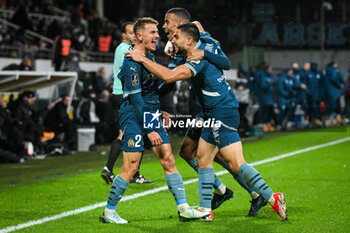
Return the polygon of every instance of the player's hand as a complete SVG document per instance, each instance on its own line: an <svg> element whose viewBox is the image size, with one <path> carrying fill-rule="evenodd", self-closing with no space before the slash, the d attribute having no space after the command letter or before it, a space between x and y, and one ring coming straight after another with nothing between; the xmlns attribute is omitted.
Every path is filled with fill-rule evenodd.
<svg viewBox="0 0 350 233"><path fill-rule="evenodd" d="M165 55L167 55L169 57L173 57L174 51L174 50L173 46L169 46L171 47L168 47L168 49L164 51Z"/></svg>
<svg viewBox="0 0 350 233"><path fill-rule="evenodd" d="M138 62L142 62L145 57L143 56L139 53L135 51L128 50L128 51L124 53L126 57L131 57L134 61Z"/></svg>
<svg viewBox="0 0 350 233"><path fill-rule="evenodd" d="M196 60L200 60L204 58L204 50L198 49L193 49L192 51L188 51L187 54L186 62L187 61Z"/></svg>
<svg viewBox="0 0 350 233"><path fill-rule="evenodd" d="M169 128L171 124L171 117L172 115L165 111L161 111L164 125L162 125L166 128Z"/></svg>
<svg viewBox="0 0 350 233"><path fill-rule="evenodd" d="M307 86L303 83L301 83L300 87L301 85L301 89L306 90L307 88Z"/></svg>
<svg viewBox="0 0 350 233"><path fill-rule="evenodd" d="M157 132L153 131L153 132L147 134L147 135L153 146L157 146L162 144L163 142L160 136Z"/></svg>

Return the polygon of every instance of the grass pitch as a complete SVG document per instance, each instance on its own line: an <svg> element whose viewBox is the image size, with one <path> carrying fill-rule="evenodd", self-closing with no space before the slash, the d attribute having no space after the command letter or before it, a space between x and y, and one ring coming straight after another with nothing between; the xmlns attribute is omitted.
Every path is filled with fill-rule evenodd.
<svg viewBox="0 0 350 233"><path fill-rule="evenodd" d="M101 224L98 219L105 207L97 208L86 212L18 230L18 232L350 232L350 140L339 144L303 153L284 159L255 166L273 191L286 193L289 216L288 222L280 222L279 217L267 207L263 208L255 218L244 218L250 206L248 193L237 184L229 173L219 177L227 186L234 190L234 198L224 203L219 209L214 210L214 222L198 222L180 223L177 216L176 206L170 191L165 191L119 203L117 209L119 214L131 223L124 225ZM102 155L104 151L95 151L60 157L50 157L44 160L34 160L21 164L0 164L0 232L5 228L65 212L107 200L110 188L100 177L100 172L107 159L107 155ZM307 132L275 133L267 134L264 138L243 143L246 160L250 163L285 153L332 141L350 136L349 127L317 130ZM144 156L141 173L156 183L149 185L130 184L125 196L164 186L165 182L161 166L152 153L148 152ZM181 138L174 137L172 140L177 166L185 181L198 176L178 155ZM185 186L189 205L199 205L197 182ZM120 157L113 172L118 173L121 166ZM219 166L215 166L215 171L224 170Z"/></svg>

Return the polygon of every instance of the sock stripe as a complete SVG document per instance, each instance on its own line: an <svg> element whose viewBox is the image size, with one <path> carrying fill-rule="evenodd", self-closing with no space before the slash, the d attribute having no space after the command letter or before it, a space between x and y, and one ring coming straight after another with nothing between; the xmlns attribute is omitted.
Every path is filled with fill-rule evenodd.
<svg viewBox="0 0 350 233"><path fill-rule="evenodd" d="M213 185L213 183L200 183L203 185Z"/></svg>
<svg viewBox="0 0 350 233"><path fill-rule="evenodd" d="M247 182L250 183L257 177L261 175L258 173L252 178L251 179L251 180Z"/></svg>
<svg viewBox="0 0 350 233"><path fill-rule="evenodd" d="M115 195L116 193L111 191L110 193Z"/></svg>
<svg viewBox="0 0 350 233"><path fill-rule="evenodd" d="M254 181L255 182L251 184L254 185L255 185L258 181L262 179L262 177L259 178Z"/></svg>
<svg viewBox="0 0 350 233"><path fill-rule="evenodd" d="M267 186L262 190L265 190L270 187L268 186Z"/></svg>
<svg viewBox="0 0 350 233"><path fill-rule="evenodd" d="M204 194L203 192L202 196L210 196L211 198L212 194Z"/></svg>
<svg viewBox="0 0 350 233"><path fill-rule="evenodd" d="M202 189L212 189L212 187L202 187Z"/></svg>
<svg viewBox="0 0 350 233"><path fill-rule="evenodd" d="M261 189L265 186L267 186L267 184L265 183L263 184L258 188Z"/></svg>
<svg viewBox="0 0 350 233"><path fill-rule="evenodd" d="M211 200L211 198L202 198L205 200Z"/></svg>

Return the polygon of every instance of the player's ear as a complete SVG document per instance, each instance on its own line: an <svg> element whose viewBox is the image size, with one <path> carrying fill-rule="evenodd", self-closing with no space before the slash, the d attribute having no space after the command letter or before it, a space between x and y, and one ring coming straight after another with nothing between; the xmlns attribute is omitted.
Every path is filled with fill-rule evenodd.
<svg viewBox="0 0 350 233"><path fill-rule="evenodd" d="M192 37L188 37L187 40L187 44L190 45L192 44L193 40L193 38Z"/></svg>
<svg viewBox="0 0 350 233"><path fill-rule="evenodd" d="M136 36L137 40L142 42L143 38L142 34L139 30L137 33L136 31Z"/></svg>

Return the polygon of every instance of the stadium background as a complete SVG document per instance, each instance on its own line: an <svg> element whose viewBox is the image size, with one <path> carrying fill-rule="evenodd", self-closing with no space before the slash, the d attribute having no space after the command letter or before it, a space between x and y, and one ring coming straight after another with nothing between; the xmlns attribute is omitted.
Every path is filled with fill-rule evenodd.
<svg viewBox="0 0 350 233"><path fill-rule="evenodd" d="M11 18L21 2L25 3L33 21L32 31L37 32L52 40L59 31L43 33L42 29L47 29L56 17L60 27L69 25L77 35L85 33L87 26L90 22L90 31L92 27L97 27L93 24L96 17L103 21L107 20L107 27L114 29L110 32L116 39L113 48L117 45L120 38L120 26L121 22L134 19L140 16L152 16L162 24L164 20L164 14L169 7L178 6L189 9L193 20L199 20L212 35L220 41L225 52L231 60L234 69L239 62L243 62L246 68L256 64L264 59L280 70L289 65L291 60L300 60L301 62L314 59L321 63L321 48L325 48L323 66L331 59L338 61L343 73L347 72L346 56L349 46L349 27L350 9L349 2L345 0L322 1L318 0L285 2L277 1L226 1L222 0L216 1L195 0L185 1L159 1L155 0L127 1L120 0L94 1L89 1L2 1L0 12L1 18L11 22ZM97 61L112 61L112 55L90 53L92 49L80 45L76 46L78 51L88 52L88 55L80 55L82 61L90 60ZM38 58L50 58L50 52L51 42L41 39L43 45L33 46L33 49L40 49L34 55ZM9 48L4 33L9 29L14 30L2 20L2 42L1 57L11 54L11 49L19 48ZM258 53L260 57L258 61L251 61L246 53L252 52L251 46L253 46L253 53ZM166 41L166 35L160 29L162 46ZM324 25L324 38L322 42L321 25ZM37 41L37 37L26 36L30 39ZM28 25L17 25L24 28L29 27ZM262 50L254 50L255 47L262 48ZM83 24L83 30L78 24ZM45 22L40 21L45 17ZM18 54L23 56L23 51ZM93 36L95 32L89 32ZM324 16L322 21L322 11ZM15 44L11 43L10 47Z"/></svg>
<svg viewBox="0 0 350 233"><path fill-rule="evenodd" d="M245 68L256 65L262 61L266 61L271 64L275 72L283 71L293 60L300 64L316 59L323 69L330 60L336 60L343 74L347 77L350 64L349 48L350 42L350 2L345 0L321 1L317 0L303 1L221 1L197 0L181 1L171 0L163 1L155 0L57 1L34 0L30 1L0 0L0 69L14 63L18 64L26 57L30 58L36 71L53 71L51 64L52 48L55 38L64 28L68 28L77 42L73 46L70 70L83 74L82 78L96 74L99 67L105 67L107 77L112 72L113 51L120 41L120 25L123 21L136 19L141 16L151 16L158 20L162 26L166 9L177 6L188 9L193 20L197 20L220 42L224 51L231 60L232 68L228 78L236 82L238 73L238 63L242 63ZM217 215L217 224L206 228L198 224L184 227L179 226L181 230L197 232L229 231L236 228L238 232L258 231L283 232L348 232L349 202L342 197L349 195L349 142L313 154L305 160L301 156L294 160L288 160L278 169L271 169L279 164L271 164L261 169L277 187L281 187L294 198L290 199L292 225L277 225L273 215L266 209L262 210L261 218L248 222L242 217L249 206L247 198L242 200L242 191L238 191L237 206L227 204ZM44 160L29 160L22 164L0 164L1 189L0 187L1 211L0 232L4 228L53 215L105 200L110 188L99 177L101 169L107 158L109 146L102 146L89 152L78 152L62 157L56 156L48 157ZM329 129L316 129L267 134L266 136L248 138L244 141L247 160L252 163L273 156L343 138L349 137L349 128L338 127ZM128 213L134 222L131 229L123 228L124 232L142 232L173 231L170 227L179 227L172 212L158 213L167 203L157 203L158 195L150 199L144 198L135 202L143 213L140 215L134 211ZM87 232L83 223L88 223L91 231L114 232L114 227L101 228L97 220L102 208L78 218L70 217L62 222L51 222L23 230L40 232L51 231ZM161 170L151 153L146 152L143 173L157 182L152 188L162 186L165 182L155 170ZM102 31L90 29L94 23L112 34L113 42L109 52L101 54L96 46L96 38ZM174 152L185 179L195 178L195 175L177 155L182 138L173 134ZM13 22L13 16L22 4L27 10L31 24ZM161 39L156 60L166 66L167 58L161 53L167 37L159 26ZM145 205L149 200L154 206L152 214L160 214L159 218L153 219L145 214L150 209ZM132 186L126 195L148 190L147 186ZM302 205L305 194L313 195L317 194L310 203ZM297 171L300 165L309 174L306 178ZM196 183L188 188L192 196L196 196ZM49 30L49 26L56 20L59 30ZM121 203L122 211L129 212L129 203ZM224 181L232 185L232 179L226 174ZM90 194L81 199L81 190ZM121 161L117 161L116 172L121 167ZM162 194L160 198L166 200L171 196ZM335 192L333 184L339 187L339 192ZM197 199L191 198L192 203L196 203ZM58 98L59 91L52 98ZM323 39L321 32L324 28Z"/></svg>

